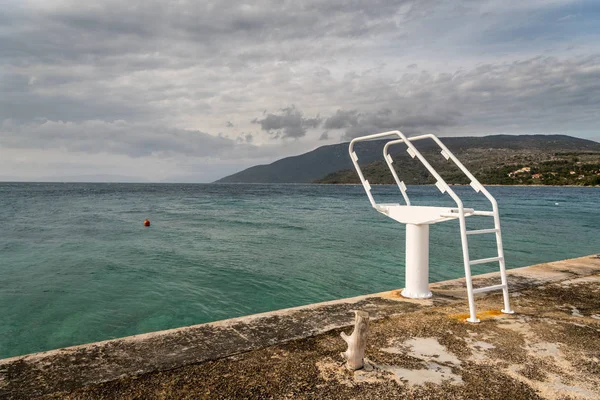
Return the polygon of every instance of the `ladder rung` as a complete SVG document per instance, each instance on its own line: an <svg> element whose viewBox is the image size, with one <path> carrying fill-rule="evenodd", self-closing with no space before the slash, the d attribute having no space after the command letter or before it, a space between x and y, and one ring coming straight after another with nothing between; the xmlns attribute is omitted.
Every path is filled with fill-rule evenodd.
<svg viewBox="0 0 600 400"><path fill-rule="evenodd" d="M491 291L496 290L504 289L505 287L505 285L501 284L500 285L496 285L485 287L473 289L473 293L478 293Z"/></svg>
<svg viewBox="0 0 600 400"><path fill-rule="evenodd" d="M469 265L473 265L480 264L494 262L503 260L503 257L490 257L492 258L479 259L470 261Z"/></svg>
<svg viewBox="0 0 600 400"><path fill-rule="evenodd" d="M485 229L466 231L467 236L468 235L482 234L491 233L496 233L500 230L498 229L492 228L494 229Z"/></svg>
<svg viewBox="0 0 600 400"><path fill-rule="evenodd" d="M473 215L478 216L495 216L494 212L492 211L475 211L474 210Z"/></svg>

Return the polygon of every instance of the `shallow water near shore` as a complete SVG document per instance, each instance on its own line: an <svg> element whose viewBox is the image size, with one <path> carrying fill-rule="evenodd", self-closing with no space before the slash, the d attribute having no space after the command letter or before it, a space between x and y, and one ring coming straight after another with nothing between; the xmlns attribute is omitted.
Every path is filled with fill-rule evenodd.
<svg viewBox="0 0 600 400"><path fill-rule="evenodd" d="M129 335L194 324L311 303L399 288L404 285L404 227L372 209L361 186L293 185L0 183L0 358ZM499 203L507 267L513 268L600 252L600 188L522 187L489 187ZM440 281L464 276L457 220L430 227L430 281ZM454 205L450 198L439 193L435 187L412 186L408 192L414 205ZM469 237L472 258L492 257L497 254L492 234ZM467 207L490 210L487 200L466 187L455 187ZM396 187L380 186L372 188L377 200L384 202L403 201ZM469 229L492 227L492 218L474 217L467 219ZM474 265L474 274L497 271L497 264ZM142 224L147 217L153 224L147 229Z"/></svg>

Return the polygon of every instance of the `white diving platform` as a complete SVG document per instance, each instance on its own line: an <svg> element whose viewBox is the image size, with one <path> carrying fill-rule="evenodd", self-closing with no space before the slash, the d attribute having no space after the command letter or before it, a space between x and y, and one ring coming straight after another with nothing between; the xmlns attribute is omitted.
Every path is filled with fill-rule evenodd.
<svg viewBox="0 0 600 400"><path fill-rule="evenodd" d="M425 224L433 224L439 222L449 221L460 217L458 208L452 208L428 206L409 206L397 204L377 204L375 207L376 210L401 223L406 224L414 224L418 225ZM465 217L473 215L475 209L464 209Z"/></svg>
<svg viewBox="0 0 600 400"><path fill-rule="evenodd" d="M493 197L436 136L429 134L408 138L398 130L355 138L351 141L349 147L349 154L355 168L371 204L377 211L406 226L406 263L405 267L406 285L402 292L403 296L411 298L428 298L433 295L429 290L429 226L436 223L458 220L459 224L470 316L466 320L473 323L478 322L474 299L474 294L495 290L503 290L504 306L503 313L513 314L510 305L497 202ZM405 183L400 180L393 164L394 160L389 153L389 146L404 143L410 157L418 159L436 180L435 186L443 193L447 193L456 203L456 207L419 206L411 204ZM383 147L383 157L401 193L405 203L377 204L371 193L371 186L364 176L358 162L358 157L353 148L357 142L392 137ZM470 185L475 191L484 195L491 203L492 211L481 211L470 208L465 208L462 201L411 142L423 139L431 139L440 147L442 156L447 160L452 160L455 164L470 180ZM474 260L470 260L467 235L495 234L498 256ZM499 262L501 280L501 284L478 288L473 288L471 276L471 265L488 263ZM494 227L486 229L466 230L466 218L474 216L493 217Z"/></svg>

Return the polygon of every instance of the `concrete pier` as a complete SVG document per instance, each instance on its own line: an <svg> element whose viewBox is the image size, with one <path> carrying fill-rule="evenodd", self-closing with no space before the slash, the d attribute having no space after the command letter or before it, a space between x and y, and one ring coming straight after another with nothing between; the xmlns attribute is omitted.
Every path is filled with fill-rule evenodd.
<svg viewBox="0 0 600 400"><path fill-rule="evenodd" d="M558 399L569 398L600 399L600 256L596 255L510 270L508 276L515 315L501 314L502 298L500 292L477 295L480 324L464 323L468 311L464 278L429 285L434 297L424 300L403 299L398 290L153 333L0 360L0 399L53 398L87 399L156 398L299 398L303 399L378 398L539 398ZM347 370L339 354L347 347L338 333L353 324L354 314L351 309L369 312L371 323L365 356L370 368L353 372ZM475 287L497 284L499 273L474 276Z"/></svg>

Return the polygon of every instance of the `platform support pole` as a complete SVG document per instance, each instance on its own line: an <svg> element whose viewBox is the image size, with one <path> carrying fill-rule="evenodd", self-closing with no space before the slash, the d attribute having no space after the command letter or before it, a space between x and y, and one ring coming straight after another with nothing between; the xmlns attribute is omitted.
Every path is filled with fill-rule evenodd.
<svg viewBox="0 0 600 400"><path fill-rule="evenodd" d="M405 287L401 293L403 297L412 298L430 298L432 294L428 287L429 285L429 225L425 224L420 225L410 224L406 224L406 244Z"/></svg>

